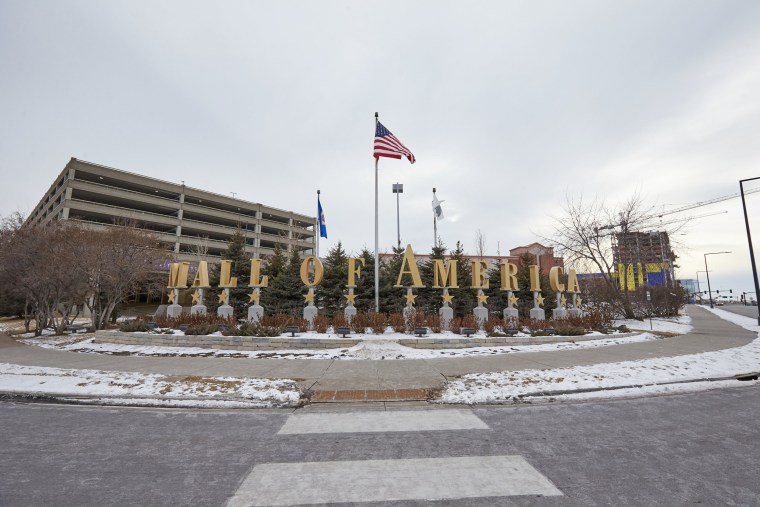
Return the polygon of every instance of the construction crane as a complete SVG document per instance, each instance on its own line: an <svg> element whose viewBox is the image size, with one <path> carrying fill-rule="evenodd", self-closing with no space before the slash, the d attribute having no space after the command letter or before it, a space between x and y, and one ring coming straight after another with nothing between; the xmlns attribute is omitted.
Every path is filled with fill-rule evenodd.
<svg viewBox="0 0 760 507"><path fill-rule="evenodd" d="M663 216L682 212L708 205L726 201L731 199L740 197L741 193L736 193L698 202L683 206L670 210L642 217L645 219L650 218L662 218ZM760 192L760 187L744 191L745 196L749 194Z"/></svg>

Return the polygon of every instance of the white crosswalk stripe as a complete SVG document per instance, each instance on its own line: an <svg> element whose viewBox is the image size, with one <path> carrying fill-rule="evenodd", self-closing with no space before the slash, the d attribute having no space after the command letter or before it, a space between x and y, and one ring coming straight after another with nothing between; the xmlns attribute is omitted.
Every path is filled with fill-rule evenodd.
<svg viewBox="0 0 760 507"><path fill-rule="evenodd" d="M479 457L440 458L265 464L256 466L229 502L229 507L256 506L284 506L302 504L319 504L343 502L396 501L407 500L440 500L462 498L525 495L557 496L562 494L556 487L520 456L483 456Z"/></svg>
<svg viewBox="0 0 760 507"><path fill-rule="evenodd" d="M256 465L227 503L229 507L254 506L280 506L350 502L358 503L380 501L449 500L464 498L481 498L525 495L562 496L562 492L521 456L512 455L457 457L334 461L290 463L267 463ZM414 410L408 411L295 414L290 416L277 434L284 435L344 433L488 430L488 426L475 413L465 410Z"/></svg>
<svg viewBox="0 0 760 507"><path fill-rule="evenodd" d="M471 411L459 410L423 410L419 411L331 413L323 413L301 414L291 416L277 434L345 433L352 432L398 432L488 429L487 425Z"/></svg>

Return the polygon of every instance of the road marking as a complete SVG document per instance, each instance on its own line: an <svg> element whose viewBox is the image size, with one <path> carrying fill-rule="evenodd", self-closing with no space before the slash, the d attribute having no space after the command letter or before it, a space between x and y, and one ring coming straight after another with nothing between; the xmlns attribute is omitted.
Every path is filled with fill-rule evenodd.
<svg viewBox="0 0 760 507"><path fill-rule="evenodd" d="M482 429L488 429L487 425L472 412L464 410L420 410L414 411L366 412L340 413L320 413L291 415L277 434L284 434L342 433L430 431Z"/></svg>
<svg viewBox="0 0 760 507"><path fill-rule="evenodd" d="M485 456L479 457L430 458L416 459L314 462L304 463L277 463L256 465L228 503L229 507L252 506L280 506L350 502L429 500L527 495L562 496L562 492L520 456Z"/></svg>

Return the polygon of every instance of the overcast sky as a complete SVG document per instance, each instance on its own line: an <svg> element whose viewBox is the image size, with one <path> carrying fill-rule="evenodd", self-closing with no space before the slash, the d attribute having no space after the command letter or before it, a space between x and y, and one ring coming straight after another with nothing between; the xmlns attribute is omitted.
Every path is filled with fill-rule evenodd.
<svg viewBox="0 0 760 507"><path fill-rule="evenodd" d="M381 251L396 244L396 203L391 184L404 183L400 204L401 242L427 253L433 242L432 188L436 186L446 214L437 231L449 248L459 239L471 253L478 228L485 237L490 255L551 235L553 215L561 215L565 195L604 198L611 206L638 191L650 204L669 208L739 192L738 180L760 175L760 1L647 1L315 2L132 2L0 0L0 166L4 178L0 193L0 215L31 211L70 156L142 174L316 216L316 189L320 189L330 239L321 241L321 254L340 240L350 253L374 245L374 115L416 155L417 163L381 158L379 166ZM704 252L727 250L733 254L708 257L713 288L753 291L750 264L740 198L692 211L691 215L728 212L693 221L679 239L679 278L694 278L704 267ZM760 238L760 192L747 198L751 224Z"/></svg>

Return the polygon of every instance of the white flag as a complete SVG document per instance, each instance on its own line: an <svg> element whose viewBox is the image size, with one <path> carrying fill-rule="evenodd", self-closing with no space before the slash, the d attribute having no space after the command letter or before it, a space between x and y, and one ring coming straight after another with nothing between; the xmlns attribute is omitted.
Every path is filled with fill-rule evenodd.
<svg viewBox="0 0 760 507"><path fill-rule="evenodd" d="M445 201L439 201L434 195L434 198L432 202L432 208L435 215L436 219L440 220L444 218L443 212L442 210L441 203Z"/></svg>

